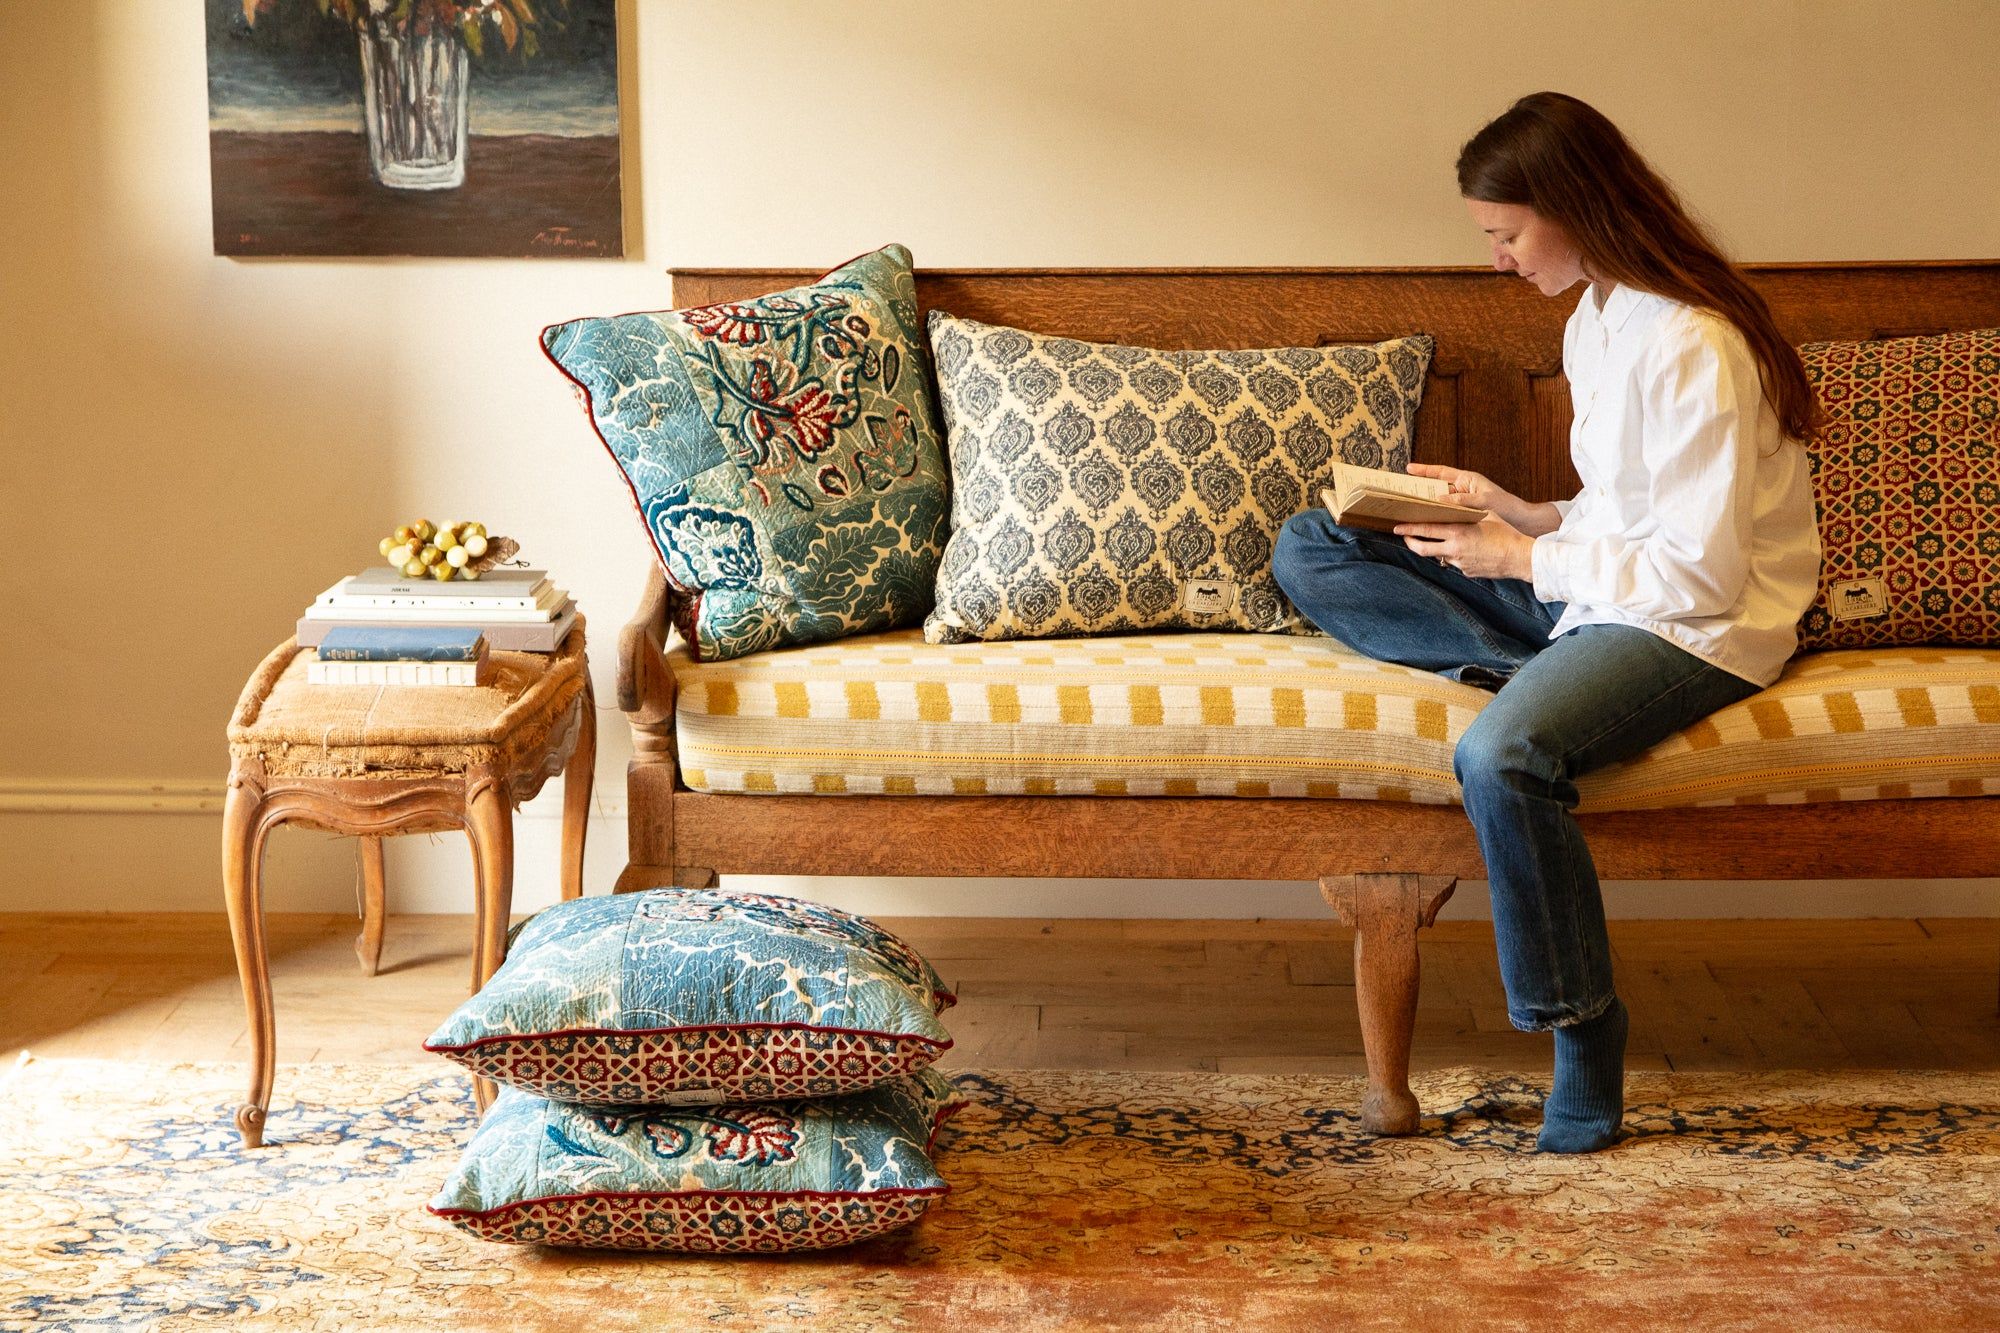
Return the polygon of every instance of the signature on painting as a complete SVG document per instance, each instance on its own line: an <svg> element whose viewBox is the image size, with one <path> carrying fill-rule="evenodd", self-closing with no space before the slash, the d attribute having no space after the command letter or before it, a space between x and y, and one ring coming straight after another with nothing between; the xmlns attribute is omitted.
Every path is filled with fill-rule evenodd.
<svg viewBox="0 0 2000 1333"><path fill-rule="evenodd" d="M533 238L533 244L556 249L595 251L601 249L601 243L597 238L573 236L569 226L552 226L538 231Z"/></svg>

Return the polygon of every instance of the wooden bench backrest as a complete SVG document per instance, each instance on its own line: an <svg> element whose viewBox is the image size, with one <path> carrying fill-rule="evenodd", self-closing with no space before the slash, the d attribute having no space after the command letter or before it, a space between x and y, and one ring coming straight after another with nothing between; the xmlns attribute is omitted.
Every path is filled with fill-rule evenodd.
<svg viewBox="0 0 2000 1333"><path fill-rule="evenodd" d="M1528 499L1567 498L1580 486L1567 454L1571 401L1561 366L1562 329L1582 289L1545 299L1523 280L1484 268L1321 269L1101 269L919 270L919 303L981 321L1088 340L1175 349L1269 347L1376 341L1417 332L1433 334L1438 344L1418 421L1416 458L1476 469ZM2000 259L1973 261L1752 265L1747 270L1771 304L1782 330L1794 341L1881 338L2000 326ZM764 269L678 269L672 272L675 307L745 299L815 280L818 272Z"/></svg>

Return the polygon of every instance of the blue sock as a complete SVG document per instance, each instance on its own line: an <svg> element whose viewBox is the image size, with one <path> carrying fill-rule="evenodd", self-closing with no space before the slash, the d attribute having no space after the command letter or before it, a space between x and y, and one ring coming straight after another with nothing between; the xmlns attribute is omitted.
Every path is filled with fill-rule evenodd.
<svg viewBox="0 0 2000 1333"><path fill-rule="evenodd" d="M1610 1146L1616 1139L1624 1113L1624 1056L1630 1021L1623 1003L1615 997L1607 1010L1587 1022L1555 1028L1555 1065L1552 1091L1544 1104L1544 1123L1537 1142L1537 1151L1561 1153L1588 1153Z"/></svg>

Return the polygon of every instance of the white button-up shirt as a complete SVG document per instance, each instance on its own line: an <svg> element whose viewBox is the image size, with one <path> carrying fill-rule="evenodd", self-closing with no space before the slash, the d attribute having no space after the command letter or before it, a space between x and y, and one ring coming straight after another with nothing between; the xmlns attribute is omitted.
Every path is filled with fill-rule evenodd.
<svg viewBox="0 0 2000 1333"><path fill-rule="evenodd" d="M1591 283L1565 328L1564 363L1575 405L1570 454L1585 488L1572 501L1556 501L1562 524L1533 542L1532 579L1539 599L1567 604L1550 637L1589 623L1639 626L1760 687L1772 683L1797 647L1796 625L1816 593L1820 556L1807 456L1801 443L1787 439L1762 389L1755 357L1739 329L1716 315L1622 285L1605 295Z"/></svg>

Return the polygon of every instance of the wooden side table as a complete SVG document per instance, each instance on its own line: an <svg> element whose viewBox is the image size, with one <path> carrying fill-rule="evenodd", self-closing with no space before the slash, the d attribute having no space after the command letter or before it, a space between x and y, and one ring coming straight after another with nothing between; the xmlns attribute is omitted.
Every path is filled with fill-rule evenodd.
<svg viewBox="0 0 2000 1333"><path fill-rule="evenodd" d="M560 889L565 900L581 894L583 852L596 748L594 699L585 656L585 626L581 617L555 653L494 652L492 683L477 687L328 686L307 684L306 665L312 654L289 639L266 658L244 687L228 729L232 764L225 801L222 852L224 889L252 1039L251 1090L234 1119L247 1147L260 1147L273 1084L275 1028L262 909L261 868L268 831L285 822L363 837L364 914L357 952L370 975L380 957L384 896L380 839L385 835L464 829L471 840L475 876L472 990L476 992L503 962L513 883L512 811L558 772L565 775ZM483 1081L477 1086L482 1110L493 1092Z"/></svg>

